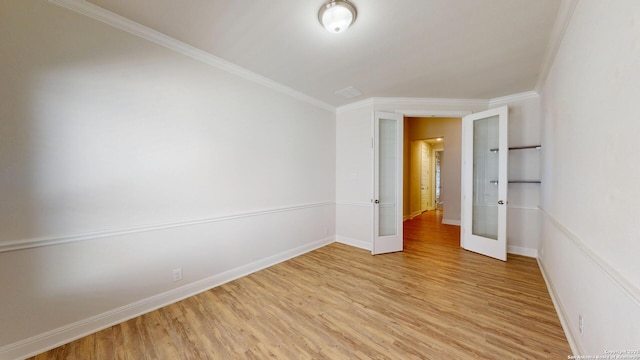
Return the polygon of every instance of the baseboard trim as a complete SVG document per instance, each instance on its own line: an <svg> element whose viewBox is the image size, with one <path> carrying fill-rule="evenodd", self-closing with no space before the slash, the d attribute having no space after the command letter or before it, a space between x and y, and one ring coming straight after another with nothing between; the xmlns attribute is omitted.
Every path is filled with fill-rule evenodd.
<svg viewBox="0 0 640 360"><path fill-rule="evenodd" d="M563 304L560 300L559 296L551 279L547 274L547 272L540 258L537 258L538 265L546 285L562 327L568 342L573 354L585 354L580 347L578 340L576 342L576 334L573 333L568 323L567 319L568 317L567 312Z"/></svg>
<svg viewBox="0 0 640 360"><path fill-rule="evenodd" d="M452 225L461 226L461 220L447 219L442 218L442 224Z"/></svg>
<svg viewBox="0 0 640 360"><path fill-rule="evenodd" d="M218 274L142 300L85 319L23 340L0 348L0 359L24 359L41 353L122 322L129 320L136 317L216 287L239 278L335 242L335 238L331 236L313 242Z"/></svg>
<svg viewBox="0 0 640 360"><path fill-rule="evenodd" d="M372 243L365 241L357 239L347 237L343 236L336 236L335 242L359 248L370 251L372 250Z"/></svg>
<svg viewBox="0 0 640 360"><path fill-rule="evenodd" d="M580 238L556 219L543 208L539 207L544 216L560 231L569 239L573 242L576 247L602 271L616 284L635 301L636 304L640 306L640 289L632 284L623 277L619 272L614 269L604 260L598 255Z"/></svg>
<svg viewBox="0 0 640 360"><path fill-rule="evenodd" d="M299 210L318 207L334 205L334 202L322 202L318 203L303 204L291 206L259 210L242 213L224 215L220 216L188 220L154 225L127 227L111 229L97 232L69 235L46 237L18 240L0 243L0 252L17 251L26 249L70 243L104 238L129 234L160 230L230 220L265 215L269 214Z"/></svg>
<svg viewBox="0 0 640 360"><path fill-rule="evenodd" d="M519 255L534 258L538 258L538 251L539 250L530 248L515 246L507 246L507 252L511 254Z"/></svg>

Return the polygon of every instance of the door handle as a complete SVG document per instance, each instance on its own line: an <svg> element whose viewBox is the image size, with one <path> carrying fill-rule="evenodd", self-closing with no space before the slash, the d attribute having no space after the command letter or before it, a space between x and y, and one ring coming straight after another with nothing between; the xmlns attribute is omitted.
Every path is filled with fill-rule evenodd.
<svg viewBox="0 0 640 360"><path fill-rule="evenodd" d="M379 204L381 202L377 199L375 200L374 201L375 204Z"/></svg>
<svg viewBox="0 0 640 360"><path fill-rule="evenodd" d="M500 205L504 205L504 201L503 200L499 200L498 203Z"/></svg>

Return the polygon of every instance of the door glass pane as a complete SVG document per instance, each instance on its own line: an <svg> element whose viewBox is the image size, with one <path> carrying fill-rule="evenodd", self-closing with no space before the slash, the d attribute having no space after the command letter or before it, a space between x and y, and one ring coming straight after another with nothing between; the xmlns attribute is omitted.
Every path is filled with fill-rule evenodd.
<svg viewBox="0 0 640 360"><path fill-rule="evenodd" d="M499 116L494 116L489 118L479 119L474 122L473 133L473 198L472 221L472 234L492 239L497 240L498 230L498 172L499 168L498 164L499 126Z"/></svg>
<svg viewBox="0 0 640 360"><path fill-rule="evenodd" d="M396 226L397 202L396 196L397 192L397 186L396 182L398 170L397 169L397 137L398 125L396 120L380 119L379 124L379 198L379 227L378 232L379 236L395 235L397 232Z"/></svg>

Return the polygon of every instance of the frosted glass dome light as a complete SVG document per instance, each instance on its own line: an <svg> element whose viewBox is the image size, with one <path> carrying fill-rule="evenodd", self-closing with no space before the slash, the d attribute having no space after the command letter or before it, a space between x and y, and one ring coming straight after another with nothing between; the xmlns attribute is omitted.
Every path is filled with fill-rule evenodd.
<svg viewBox="0 0 640 360"><path fill-rule="evenodd" d="M358 15L354 6L346 0L332 0L329 1L321 7L318 14L318 18L321 24L330 32L335 34L344 32L355 20Z"/></svg>

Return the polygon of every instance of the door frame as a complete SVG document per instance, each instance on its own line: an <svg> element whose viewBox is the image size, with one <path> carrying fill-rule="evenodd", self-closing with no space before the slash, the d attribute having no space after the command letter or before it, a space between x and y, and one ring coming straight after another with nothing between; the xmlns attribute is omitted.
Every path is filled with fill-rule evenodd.
<svg viewBox="0 0 640 360"><path fill-rule="evenodd" d="M463 110L432 110L427 109L423 110L388 110L403 115L406 120L407 117L418 118L427 118L431 117L446 118L457 118L461 119L465 116L469 115L478 111ZM447 222L445 223L458 226L461 224L457 222ZM435 202L435 190L432 195L432 198ZM411 219L410 215L405 219L407 220ZM434 210L437 204L434 203ZM447 142L445 137L443 142ZM462 189L460 191L462 194ZM477 110L482 111L484 110Z"/></svg>
<svg viewBox="0 0 640 360"><path fill-rule="evenodd" d="M433 117L456 118L462 118L475 112L474 111L468 110L450 110L412 109L411 110L405 109L381 109L374 107L374 122L375 120L375 112L379 111L384 112L394 113L402 115L404 120L408 117ZM375 235L375 218L371 235L371 249L373 254ZM404 175L403 173L404 169L400 166L398 175L402 179ZM373 208L372 212L375 211L375 204L373 204L374 194L372 194L372 202ZM404 142L404 133L402 139L402 150L406 144ZM372 162L375 163L375 156L374 154ZM401 194L404 200L404 190ZM373 128L375 128L375 123L373 123ZM474 107L479 104L473 104ZM464 104L470 106L472 104ZM371 217L375 216L373 213ZM373 137L372 142L373 144Z"/></svg>

